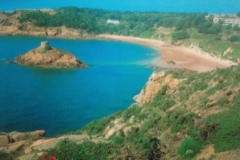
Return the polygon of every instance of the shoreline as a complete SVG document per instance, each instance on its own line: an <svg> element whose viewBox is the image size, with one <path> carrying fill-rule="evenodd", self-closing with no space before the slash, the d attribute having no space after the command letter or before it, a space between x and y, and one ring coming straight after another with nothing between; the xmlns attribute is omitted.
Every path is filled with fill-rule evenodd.
<svg viewBox="0 0 240 160"><path fill-rule="evenodd" d="M211 55L208 53L204 52L200 49L195 47L177 46L171 45L166 43L166 42L158 40L141 38L126 36L115 35L105 34L101 34L96 36L97 39L108 40L121 41L125 42L134 43L150 47L155 49L159 52L160 56L160 57L156 59L153 63L154 68L155 67L164 68L183 68L187 69L201 73L202 72L206 72L214 70L218 68L226 68L237 64L229 60L222 59L216 56Z"/></svg>
<svg viewBox="0 0 240 160"><path fill-rule="evenodd" d="M202 49L195 46L178 46L172 45L160 40L135 37L130 36L114 35L108 34L90 35L86 35L82 36L76 35L65 36L61 35L56 36L52 36L29 34L18 34L14 35L4 34L0 34L0 36L22 36L45 37L50 38L71 39L94 40L103 40L118 41L138 44L146 46L154 49L158 52L160 56L154 60L149 65L157 69L164 69L168 68L175 69L188 69L193 71L197 71L198 73L211 71L220 68L227 68L234 65L238 65L235 62L217 57L201 50Z"/></svg>

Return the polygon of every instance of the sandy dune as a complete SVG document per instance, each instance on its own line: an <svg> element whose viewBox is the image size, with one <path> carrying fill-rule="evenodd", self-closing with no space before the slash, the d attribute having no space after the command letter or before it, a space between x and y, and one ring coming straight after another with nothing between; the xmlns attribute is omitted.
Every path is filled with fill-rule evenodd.
<svg viewBox="0 0 240 160"><path fill-rule="evenodd" d="M199 48L194 47L176 46L170 45L164 42L159 40L149 39L140 38L124 36L114 35L103 34L96 37L100 39L114 40L135 43L148 46L157 49L160 54L161 52L161 54L160 58L156 59L154 63L155 66L164 68L168 67L177 68L184 68L200 72L205 72L213 70L217 68L225 68L233 65L237 65L233 62L228 60L224 60L217 57L209 54L200 50Z"/></svg>

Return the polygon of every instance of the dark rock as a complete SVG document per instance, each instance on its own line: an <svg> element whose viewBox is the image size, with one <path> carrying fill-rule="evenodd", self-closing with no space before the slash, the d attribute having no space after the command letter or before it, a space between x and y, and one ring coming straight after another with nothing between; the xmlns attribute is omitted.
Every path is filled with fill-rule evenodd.
<svg viewBox="0 0 240 160"><path fill-rule="evenodd" d="M174 65L177 64L173 61L167 61L167 64L170 65Z"/></svg>
<svg viewBox="0 0 240 160"><path fill-rule="evenodd" d="M232 95L232 91L230 90L231 91L227 91L226 94L228 96Z"/></svg>

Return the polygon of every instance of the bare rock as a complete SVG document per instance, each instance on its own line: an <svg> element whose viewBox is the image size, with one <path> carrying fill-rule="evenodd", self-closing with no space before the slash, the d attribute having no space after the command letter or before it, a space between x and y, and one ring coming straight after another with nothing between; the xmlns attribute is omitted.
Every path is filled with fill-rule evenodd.
<svg viewBox="0 0 240 160"><path fill-rule="evenodd" d="M28 53L15 57L14 61L15 63L27 66L37 66L46 67L65 68L84 68L88 66L79 60L72 54L66 51L65 51L49 46L48 42L41 42L41 45L38 47L34 49L29 51Z"/></svg>
<svg viewBox="0 0 240 160"><path fill-rule="evenodd" d="M146 84L139 94L134 97L134 99L141 107L143 104L150 103L153 99L154 97L162 87L167 85L170 89L176 88L182 81L181 79L176 79L171 76L173 75L165 75L165 73L163 72L154 72L151 76Z"/></svg>
<svg viewBox="0 0 240 160"><path fill-rule="evenodd" d="M177 64L173 61L167 61L167 64L170 65L174 65Z"/></svg>
<svg viewBox="0 0 240 160"><path fill-rule="evenodd" d="M1 149L7 153L12 153L18 150L23 147L26 143L28 141L18 141L20 142L11 143L6 146L7 147L5 147Z"/></svg>
<svg viewBox="0 0 240 160"><path fill-rule="evenodd" d="M15 142L28 139L28 134L26 133L18 132L14 131L9 134L10 136L13 140Z"/></svg>
<svg viewBox="0 0 240 160"><path fill-rule="evenodd" d="M10 142L9 143L9 139L8 135L0 135L0 147L4 147L8 145Z"/></svg>
<svg viewBox="0 0 240 160"><path fill-rule="evenodd" d="M46 130L36 130L35 133L37 133L39 136L44 137L45 137L46 132L44 131Z"/></svg>
<svg viewBox="0 0 240 160"><path fill-rule="evenodd" d="M43 130L36 130L38 131L30 132L15 132L17 131L12 132L9 134L11 139L15 142L25 140L36 140L41 138L45 136L45 131Z"/></svg>

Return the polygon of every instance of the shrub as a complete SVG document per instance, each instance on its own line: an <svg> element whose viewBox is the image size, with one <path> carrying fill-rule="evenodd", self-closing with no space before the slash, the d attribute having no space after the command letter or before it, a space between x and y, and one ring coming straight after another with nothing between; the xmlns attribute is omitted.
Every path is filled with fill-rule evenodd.
<svg viewBox="0 0 240 160"><path fill-rule="evenodd" d="M236 15L239 17L240 17L240 11L238 11Z"/></svg>
<svg viewBox="0 0 240 160"><path fill-rule="evenodd" d="M240 41L240 35L233 35L228 39L232 42L236 42Z"/></svg>
<svg viewBox="0 0 240 160"><path fill-rule="evenodd" d="M151 138L144 136L140 136L136 138L133 143L135 143L133 144L139 148L141 152L143 152L146 157L148 158L146 159L152 159L152 160L156 159L160 159L162 154L160 150L160 141L156 138Z"/></svg>
<svg viewBox="0 0 240 160"><path fill-rule="evenodd" d="M200 150L201 149L201 145L193 139L190 137L186 139L185 139L181 144L178 150L178 154L182 156L187 158L191 158L197 154Z"/></svg>
<svg viewBox="0 0 240 160"><path fill-rule="evenodd" d="M121 115L121 112L116 112L116 113L110 116L102 118L102 119L92 121L82 128L83 131L87 131L87 133L91 135L98 134L102 133L104 130L112 120L117 118L117 117Z"/></svg>
<svg viewBox="0 0 240 160"><path fill-rule="evenodd" d="M195 92L199 90L203 90L207 88L208 87L208 83L204 82L195 81L193 84L193 92Z"/></svg>
<svg viewBox="0 0 240 160"><path fill-rule="evenodd" d="M122 144L124 141L124 137L120 136L112 136L110 139L110 141L116 144Z"/></svg>
<svg viewBox="0 0 240 160"><path fill-rule="evenodd" d="M172 33L172 36L173 40L181 40L188 39L190 37L187 31L176 31Z"/></svg>
<svg viewBox="0 0 240 160"><path fill-rule="evenodd" d="M14 158L9 154L2 151L0 151L0 159L3 160L13 160Z"/></svg>
<svg viewBox="0 0 240 160"><path fill-rule="evenodd" d="M125 121L131 117L134 116L138 117L139 113L140 113L142 108L141 108L137 106L131 106L131 107L127 109L127 110L123 112L123 117Z"/></svg>
<svg viewBox="0 0 240 160"><path fill-rule="evenodd" d="M156 114L151 114L146 121L142 124L141 131L143 134L147 132L150 128L155 127L153 128L157 127L160 122L161 118L161 117L160 115L155 113Z"/></svg>
<svg viewBox="0 0 240 160"><path fill-rule="evenodd" d="M165 98L161 103L161 108L166 111L167 109L176 104L176 103L173 99L169 98Z"/></svg>
<svg viewBox="0 0 240 160"><path fill-rule="evenodd" d="M240 118L239 102L231 106L230 109L223 112L217 114L211 115L207 118L207 125L211 126L215 124L218 126L211 135L209 135L208 139L209 139L212 144L213 142L216 152L220 152L237 149L239 148L240 140L239 135L240 125L239 127L240 122Z"/></svg>
<svg viewBox="0 0 240 160"><path fill-rule="evenodd" d="M171 118L171 123L170 121L171 127L170 126L171 132L175 132L179 131L184 128L188 126L191 130L193 128L194 118L195 114L191 112L186 114L182 113L183 114L175 115L175 116Z"/></svg>
<svg viewBox="0 0 240 160"><path fill-rule="evenodd" d="M50 155L54 155L57 159L58 160L72 160L70 159L78 160L82 159L89 160L96 160L96 159L100 160L104 160L108 159L109 156L114 153L117 147L114 144L110 143L100 143L86 142L79 145L73 142L69 142L65 140L63 140L59 142L56 147L52 149L47 152L47 156Z"/></svg>

